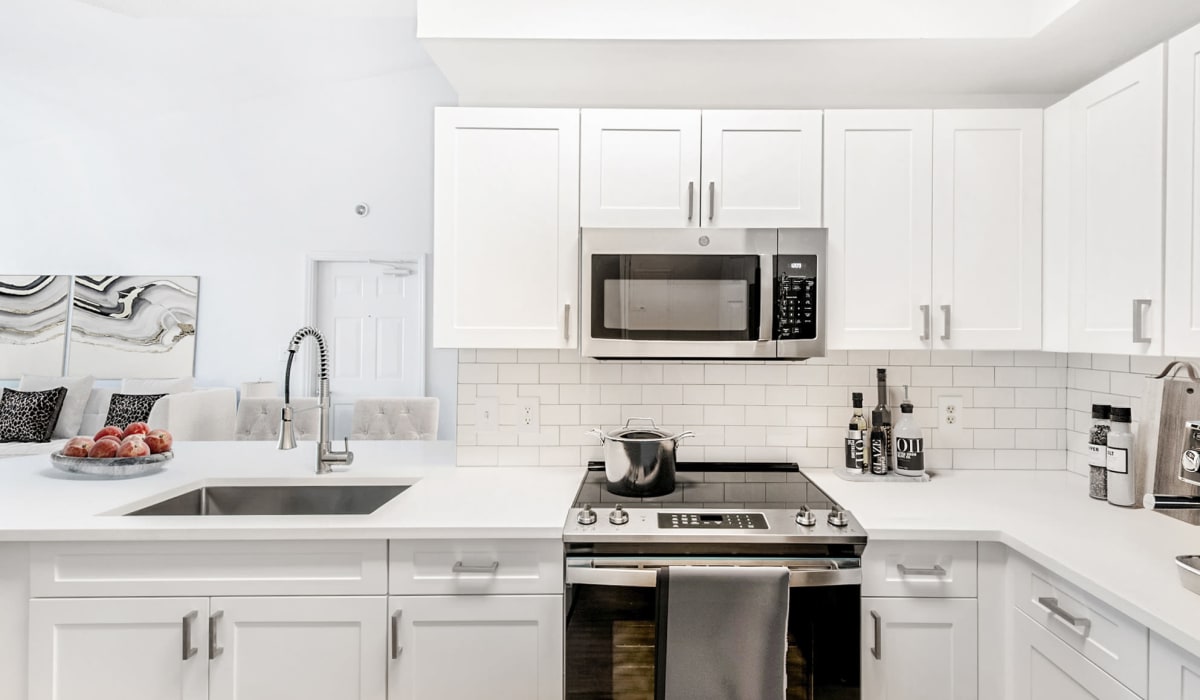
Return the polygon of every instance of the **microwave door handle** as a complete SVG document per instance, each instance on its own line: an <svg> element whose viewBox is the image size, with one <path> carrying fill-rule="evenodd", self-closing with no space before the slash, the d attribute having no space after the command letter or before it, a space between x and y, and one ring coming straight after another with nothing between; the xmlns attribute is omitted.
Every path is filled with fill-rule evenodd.
<svg viewBox="0 0 1200 700"><path fill-rule="evenodd" d="M757 342L768 342L772 340L772 335L775 310L774 267L774 255L760 255L760 279L761 279L759 336Z"/></svg>

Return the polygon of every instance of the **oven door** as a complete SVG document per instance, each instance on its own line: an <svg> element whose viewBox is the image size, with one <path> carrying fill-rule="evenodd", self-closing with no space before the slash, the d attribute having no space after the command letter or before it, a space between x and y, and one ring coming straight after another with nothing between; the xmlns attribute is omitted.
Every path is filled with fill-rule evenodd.
<svg viewBox="0 0 1200 700"><path fill-rule="evenodd" d="M568 557L566 572L568 600L565 633L565 675L566 697L573 700L653 700L655 689L655 610L657 569L663 566L706 565L735 566L785 566L792 570L787 629L787 698L811 700L857 700L860 696L859 624L861 589L861 571L859 559L736 558L728 557L580 557Z"/></svg>
<svg viewBox="0 0 1200 700"><path fill-rule="evenodd" d="M582 310L582 349L585 356L601 358L642 357L677 358L776 358L777 350L773 335L774 291L774 256L778 247L778 233L776 229L652 230L624 229L588 229L583 232L582 284L584 299Z"/></svg>

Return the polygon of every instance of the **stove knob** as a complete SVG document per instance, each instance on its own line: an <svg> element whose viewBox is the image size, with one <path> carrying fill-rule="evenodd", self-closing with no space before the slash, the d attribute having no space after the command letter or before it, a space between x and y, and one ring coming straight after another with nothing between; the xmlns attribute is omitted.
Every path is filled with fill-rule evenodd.
<svg viewBox="0 0 1200 700"><path fill-rule="evenodd" d="M817 518L814 512L807 506L801 506L795 518L797 524L802 526L809 527L816 525Z"/></svg>
<svg viewBox="0 0 1200 700"><path fill-rule="evenodd" d="M577 519L578 523L584 525L591 525L597 522L597 516L589 504L586 504L580 512Z"/></svg>
<svg viewBox="0 0 1200 700"><path fill-rule="evenodd" d="M629 518L628 513L623 510L622 506L617 504L609 516L609 522L614 525L623 525L628 522Z"/></svg>
<svg viewBox="0 0 1200 700"><path fill-rule="evenodd" d="M840 528L848 526L848 519L846 511L842 508L834 504L828 516L828 522L831 526Z"/></svg>

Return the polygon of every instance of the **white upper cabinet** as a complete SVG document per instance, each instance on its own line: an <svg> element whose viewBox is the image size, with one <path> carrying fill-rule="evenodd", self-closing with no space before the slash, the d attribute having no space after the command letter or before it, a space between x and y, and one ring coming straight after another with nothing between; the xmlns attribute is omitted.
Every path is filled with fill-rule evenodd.
<svg viewBox="0 0 1200 700"><path fill-rule="evenodd" d="M1070 99L1072 141L1071 146L1070 328L1069 345L1072 352L1160 355L1163 347L1163 116L1164 50L1160 45L1074 93Z"/></svg>
<svg viewBox="0 0 1200 700"><path fill-rule="evenodd" d="M569 348L577 345L579 110L566 109L439 108L435 114L434 221L434 344L438 347L525 348Z"/></svg>
<svg viewBox="0 0 1200 700"><path fill-rule="evenodd" d="M1042 110L955 110L934 112L933 135L933 282L934 327L939 347L959 349L1037 349L1041 347L1042 201Z"/></svg>
<svg viewBox="0 0 1200 700"><path fill-rule="evenodd" d="M582 137L580 157L580 222L583 227L648 227L678 228L700 225L701 115L699 110L586 110L582 110Z"/></svg>
<svg viewBox="0 0 1200 700"><path fill-rule="evenodd" d="M816 111L767 110L705 110L702 115L701 226L734 228L821 227L822 136L822 112Z"/></svg>
<svg viewBox="0 0 1200 700"><path fill-rule="evenodd" d="M1165 353L1170 355L1200 356L1200 25L1168 42L1168 62L1166 187L1165 328Z"/></svg>
<svg viewBox="0 0 1200 700"><path fill-rule="evenodd" d="M930 347L931 246L932 114L929 110L853 110L825 112L825 175L825 220L829 230L827 272L827 330L830 349L896 348L909 349Z"/></svg>

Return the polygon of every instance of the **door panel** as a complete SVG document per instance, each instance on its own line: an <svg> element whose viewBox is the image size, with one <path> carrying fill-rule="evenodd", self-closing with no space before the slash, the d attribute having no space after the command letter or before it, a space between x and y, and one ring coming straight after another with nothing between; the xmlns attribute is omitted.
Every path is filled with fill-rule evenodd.
<svg viewBox="0 0 1200 700"><path fill-rule="evenodd" d="M1168 44L1169 57L1167 113L1166 242L1165 293L1165 353L1173 355L1200 356L1200 223L1200 25L1173 39Z"/></svg>
<svg viewBox="0 0 1200 700"><path fill-rule="evenodd" d="M863 696L864 700L971 700L977 697L978 660L977 651L978 639L977 600L971 599L862 598ZM876 637L876 615L879 619Z"/></svg>
<svg viewBox="0 0 1200 700"><path fill-rule="evenodd" d="M1151 634L1150 641L1149 668L1149 700L1200 700L1200 659L1190 655L1164 639Z"/></svg>
<svg viewBox="0 0 1200 700"><path fill-rule="evenodd" d="M925 319L920 307L931 303L931 246L932 114L924 110L856 110L825 113L825 219L829 229L827 330L830 349L928 348L931 341L922 339Z"/></svg>

